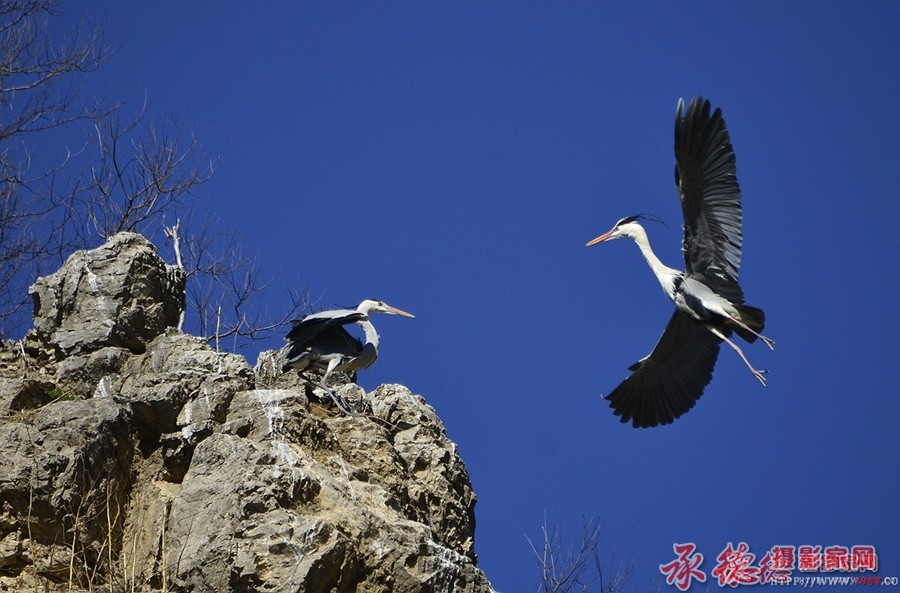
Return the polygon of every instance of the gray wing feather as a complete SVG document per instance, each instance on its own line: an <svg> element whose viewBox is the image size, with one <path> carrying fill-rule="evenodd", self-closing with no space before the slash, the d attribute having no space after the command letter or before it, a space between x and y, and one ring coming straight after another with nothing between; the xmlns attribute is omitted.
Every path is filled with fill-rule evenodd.
<svg viewBox="0 0 900 593"><path fill-rule="evenodd" d="M337 310L317 313L306 316L299 320L291 321L292 327L285 337L285 340L302 348L311 341L316 339L320 334L333 328L367 319L365 314L351 310Z"/></svg>
<svg viewBox="0 0 900 593"><path fill-rule="evenodd" d="M702 324L695 321L686 313L676 310L658 342L649 356L631 366L633 373L606 397L617 416L621 416L622 423L632 420L634 427L644 428L670 423L693 407L702 394L706 385L710 382L720 347L720 340Z"/></svg>
<svg viewBox="0 0 900 593"><path fill-rule="evenodd" d="M319 364L323 356L340 355L345 359L352 359L365 353L364 345L345 329L345 325L366 319L366 315L353 310L342 310L338 311L327 311L310 315L298 320L292 321L292 327L285 338L288 343L284 367L285 371L298 363L302 367Z"/></svg>
<svg viewBox="0 0 900 593"><path fill-rule="evenodd" d="M686 275L697 278L734 303L743 303L743 294L738 283L742 246L742 217L741 194L736 175L736 161L730 137L719 109L710 114L711 103L701 97L694 97L685 113L683 99L678 102L675 126L676 183L680 193L684 219L684 234L683 245Z"/></svg>

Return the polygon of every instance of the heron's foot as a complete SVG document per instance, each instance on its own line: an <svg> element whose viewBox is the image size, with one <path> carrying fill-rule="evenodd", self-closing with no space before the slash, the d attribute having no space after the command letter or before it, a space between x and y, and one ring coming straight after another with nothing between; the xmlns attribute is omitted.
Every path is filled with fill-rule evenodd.
<svg viewBox="0 0 900 593"><path fill-rule="evenodd" d="M355 412L350 409L345 401L339 396L333 392L328 392L332 400L342 413L349 416L358 416L361 415Z"/></svg>
<svg viewBox="0 0 900 593"><path fill-rule="evenodd" d="M761 383L763 387L767 387L767 382L765 376L763 376L769 372L766 370L759 370L751 368L751 371L755 378Z"/></svg>
<svg viewBox="0 0 900 593"><path fill-rule="evenodd" d="M332 400L341 412L349 416L360 416L360 414L351 410L346 402L332 389L326 386L320 385L329 395Z"/></svg>

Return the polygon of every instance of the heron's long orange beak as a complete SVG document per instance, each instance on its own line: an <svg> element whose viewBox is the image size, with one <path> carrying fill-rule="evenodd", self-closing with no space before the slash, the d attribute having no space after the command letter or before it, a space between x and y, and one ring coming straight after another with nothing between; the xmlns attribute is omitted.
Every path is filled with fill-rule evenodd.
<svg viewBox="0 0 900 593"><path fill-rule="evenodd" d="M412 314L396 308L385 304L385 309L394 314L410 318L416 317Z"/></svg>
<svg viewBox="0 0 900 593"><path fill-rule="evenodd" d="M591 246L607 240L609 239L615 229L613 229L597 237L587 243L586 246Z"/></svg>

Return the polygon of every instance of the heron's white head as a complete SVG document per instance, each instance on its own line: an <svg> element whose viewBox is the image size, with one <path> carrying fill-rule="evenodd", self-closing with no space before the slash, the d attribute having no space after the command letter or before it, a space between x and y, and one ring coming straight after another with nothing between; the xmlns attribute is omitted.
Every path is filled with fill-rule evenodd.
<svg viewBox="0 0 900 593"><path fill-rule="evenodd" d="M646 232L642 226L638 221L646 219L655 221L664 224L662 220L654 216L646 214L639 214L621 219L614 225L612 229L588 242L585 246L591 246L606 241L625 237L629 237L633 239L646 238Z"/></svg>
<svg viewBox="0 0 900 593"><path fill-rule="evenodd" d="M366 299L357 308L358 311L367 315L371 313L384 313L403 316L405 317L414 318L414 315L391 306L382 301Z"/></svg>

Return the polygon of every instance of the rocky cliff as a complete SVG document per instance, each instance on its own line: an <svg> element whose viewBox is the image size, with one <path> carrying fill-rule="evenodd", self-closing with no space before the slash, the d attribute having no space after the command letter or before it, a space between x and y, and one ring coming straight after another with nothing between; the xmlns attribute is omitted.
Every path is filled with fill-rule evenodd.
<svg viewBox="0 0 900 593"><path fill-rule="evenodd" d="M184 276L159 258L152 245L139 235L120 234L98 249L73 254L58 272L38 280L33 287L35 327L23 341L0 344L0 591L52 591L490 592L490 584L477 566L474 545L474 496L464 463L431 406L401 385L383 385L368 395L354 383L342 386L339 393L366 414L345 416L295 374L278 374L277 353L264 353L255 369L241 356L214 352L205 341L173 330L183 306Z"/></svg>

